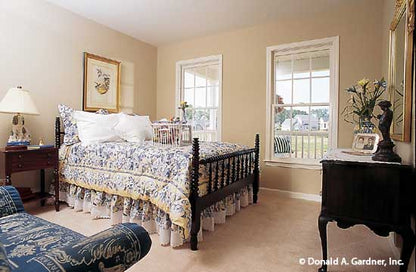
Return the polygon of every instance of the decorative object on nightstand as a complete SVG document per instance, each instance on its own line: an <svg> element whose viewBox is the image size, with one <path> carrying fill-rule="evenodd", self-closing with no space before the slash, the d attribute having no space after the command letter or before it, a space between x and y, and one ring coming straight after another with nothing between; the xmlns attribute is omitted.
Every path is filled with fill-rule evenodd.
<svg viewBox="0 0 416 272"><path fill-rule="evenodd" d="M25 127L25 123L24 118L21 114L34 115L39 115L39 112L32 99L30 95L29 91L23 89L19 85L18 87L9 89L8 91L0 103L0 112L5 113L9 113L16 114L13 116L12 123L11 134L10 134L7 145L10 146L25 146L30 144L31 140L31 136L29 132Z"/></svg>
<svg viewBox="0 0 416 272"><path fill-rule="evenodd" d="M373 87L369 86L370 82L369 80L364 78L364 79L358 81L357 84L350 87L346 89L347 93L352 97L347 101L347 105L344 109L342 113L344 120L352 124L355 124L354 133L375 133L375 126L371 121L374 116L373 111L375 106L380 99L381 95L386 91L386 82L383 77L381 80L375 80L373 83Z"/></svg>
<svg viewBox="0 0 416 272"><path fill-rule="evenodd" d="M390 101L382 100L384 101L379 102L378 105L384 113L377 116L377 119L379 119L379 124L378 128L382 134L383 140L379 143L378 147L378 151L376 153L372 158L374 161L397 162L401 162L400 156L393 152L393 147L395 146L390 137L390 128L392 121L393 117L393 113L390 108L392 105Z"/></svg>
<svg viewBox="0 0 416 272"><path fill-rule="evenodd" d="M29 187L25 187L17 188L21 195L23 201L37 198L41 200L41 204L44 205L45 199L51 196L45 192L45 169L53 169L54 173L55 204L56 211L59 211L59 186L58 163L58 149L52 146L45 145L40 148L32 150L29 149L25 150L12 150L0 149L0 179L5 179L5 185L12 185L11 175L18 172L40 170L41 192L37 194L33 193Z"/></svg>

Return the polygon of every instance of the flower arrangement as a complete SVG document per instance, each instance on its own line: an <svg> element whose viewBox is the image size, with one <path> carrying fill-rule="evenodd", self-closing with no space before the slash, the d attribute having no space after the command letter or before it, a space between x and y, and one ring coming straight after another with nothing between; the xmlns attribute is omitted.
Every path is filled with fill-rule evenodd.
<svg viewBox="0 0 416 272"><path fill-rule="evenodd" d="M364 78L358 81L357 84L350 87L345 90L352 96L348 99L347 104L342 113L344 120L350 123L359 125L359 131L362 132L362 126L366 123L374 128L374 124L370 121L373 117L377 117L373 113L375 107L379 101L381 96L386 90L386 82L383 77L381 80L375 80L371 86L369 79ZM372 132L370 131L363 131L366 132Z"/></svg>
<svg viewBox="0 0 416 272"><path fill-rule="evenodd" d="M179 105L178 109L182 110L182 116L183 120L182 121L183 123L187 123L185 110L187 110L185 109L190 107L192 106L185 101L181 101L180 103L180 107Z"/></svg>
<svg viewBox="0 0 416 272"><path fill-rule="evenodd" d="M181 101L180 104L181 105L177 108L183 110L183 112L186 108L190 107L190 103L189 105L186 101Z"/></svg>

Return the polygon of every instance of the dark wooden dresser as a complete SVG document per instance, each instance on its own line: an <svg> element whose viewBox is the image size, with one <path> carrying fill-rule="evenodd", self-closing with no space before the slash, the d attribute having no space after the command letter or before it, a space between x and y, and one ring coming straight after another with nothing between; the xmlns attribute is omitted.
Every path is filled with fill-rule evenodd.
<svg viewBox="0 0 416 272"><path fill-rule="evenodd" d="M323 261L327 260L327 223L334 220L340 228L347 228L357 224L364 224L379 236L388 236L390 232L395 232L403 238L403 245L401 253L401 260L405 263L398 268L402 272L407 271L408 263L414 247L415 237L411 227L411 216L414 212L415 202L415 183L412 179L412 167L396 163L373 162L370 157L355 156L342 153L341 150L333 150L322 162L323 173L322 190L322 205L318 223L322 246ZM328 271L325 262L318 271L323 272Z"/></svg>
<svg viewBox="0 0 416 272"><path fill-rule="evenodd" d="M45 199L50 196L45 191L45 169L54 169L55 203L55 207L56 211L59 211L59 186L58 163L58 149L53 147L51 148L46 148L34 150L10 150L0 149L0 178L5 179L5 185L12 185L12 179L11 177L13 173L36 170L40 170L41 192L35 196L35 197L40 199L43 206Z"/></svg>

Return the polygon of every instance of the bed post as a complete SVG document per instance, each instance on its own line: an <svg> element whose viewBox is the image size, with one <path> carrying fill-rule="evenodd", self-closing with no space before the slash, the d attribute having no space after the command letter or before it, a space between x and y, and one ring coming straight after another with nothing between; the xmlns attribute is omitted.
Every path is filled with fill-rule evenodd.
<svg viewBox="0 0 416 272"><path fill-rule="evenodd" d="M201 211L197 206L197 202L199 195L198 189L199 185L199 162L200 158L199 153L199 139L194 137L192 145L192 164L190 196L189 199L191 204L192 214L191 238L191 250L198 250L197 245L198 243L197 236L200 229L200 215Z"/></svg>
<svg viewBox="0 0 416 272"><path fill-rule="evenodd" d="M253 191L253 202L256 203L257 203L259 187L259 155L260 149L259 151L260 145L260 143L259 134L256 134L255 139L255 155L254 172Z"/></svg>
<svg viewBox="0 0 416 272"><path fill-rule="evenodd" d="M58 148L59 150L61 143L61 133L60 126L61 126L60 122L60 118L61 117L57 116L55 122L55 144L56 148Z"/></svg>

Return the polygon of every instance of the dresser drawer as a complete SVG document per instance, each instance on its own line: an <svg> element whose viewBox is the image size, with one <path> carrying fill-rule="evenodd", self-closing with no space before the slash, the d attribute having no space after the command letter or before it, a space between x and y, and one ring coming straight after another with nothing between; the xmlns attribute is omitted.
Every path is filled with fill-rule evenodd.
<svg viewBox="0 0 416 272"><path fill-rule="evenodd" d="M412 197L410 193L409 178L411 175L411 168L402 165L351 163L329 163L325 162L323 165L323 185L322 189L323 193L322 204L325 214L331 217L340 218L362 222L371 222L381 224L400 225L408 219L404 219L409 212L410 208L409 201Z"/></svg>

